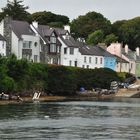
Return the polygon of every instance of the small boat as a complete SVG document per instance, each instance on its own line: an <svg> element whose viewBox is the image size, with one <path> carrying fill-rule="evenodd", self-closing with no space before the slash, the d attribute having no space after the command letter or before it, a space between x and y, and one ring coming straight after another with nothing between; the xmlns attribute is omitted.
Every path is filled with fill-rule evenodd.
<svg viewBox="0 0 140 140"><path fill-rule="evenodd" d="M39 98L41 94L41 92L35 92L33 97L32 100L35 101L39 101Z"/></svg>

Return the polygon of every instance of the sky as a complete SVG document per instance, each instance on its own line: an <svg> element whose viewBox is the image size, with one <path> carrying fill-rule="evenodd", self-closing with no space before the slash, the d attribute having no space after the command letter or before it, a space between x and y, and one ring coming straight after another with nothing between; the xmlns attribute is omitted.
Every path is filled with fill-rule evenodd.
<svg viewBox="0 0 140 140"><path fill-rule="evenodd" d="M112 23L118 20L129 19L131 19L135 17L140 16L140 0L23 0L23 4L26 6L29 6L29 8L28 12L33 13L33 12L44 11L50 11L56 14L64 15L67 16L72 20L76 18L81 15L85 15L86 13L90 11L94 11L100 13L105 17L111 21ZM7 0L0 0L0 8L5 7Z"/></svg>

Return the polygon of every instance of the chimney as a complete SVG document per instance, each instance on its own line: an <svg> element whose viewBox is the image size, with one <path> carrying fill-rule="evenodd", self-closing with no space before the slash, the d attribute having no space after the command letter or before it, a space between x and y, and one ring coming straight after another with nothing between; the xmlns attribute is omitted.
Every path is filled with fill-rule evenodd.
<svg viewBox="0 0 140 140"><path fill-rule="evenodd" d="M37 30L38 27L38 22L37 21L33 21L32 24Z"/></svg>
<svg viewBox="0 0 140 140"><path fill-rule="evenodd" d="M70 34L70 26L69 25L65 25L64 28L64 30L67 30Z"/></svg>
<svg viewBox="0 0 140 140"><path fill-rule="evenodd" d="M140 54L140 48L138 46L136 49L136 55L139 56Z"/></svg>
<svg viewBox="0 0 140 140"><path fill-rule="evenodd" d="M128 45L126 43L125 48L125 53L128 54Z"/></svg>

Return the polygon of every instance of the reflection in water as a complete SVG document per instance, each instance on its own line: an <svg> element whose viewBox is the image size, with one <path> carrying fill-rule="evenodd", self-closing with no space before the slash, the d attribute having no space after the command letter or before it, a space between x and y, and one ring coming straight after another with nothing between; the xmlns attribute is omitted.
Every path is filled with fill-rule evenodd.
<svg viewBox="0 0 140 140"><path fill-rule="evenodd" d="M73 101L65 102L44 102L33 104L35 103L30 103L15 105L14 104L10 105L4 105L0 106L0 139L26 140L24 139L31 140L43 140L50 139L55 140L61 139L59 140L74 139L84 139L82 140L89 139L93 140L96 139L104 139L108 140L111 139L118 140L140 139L140 132L139 134L140 127L140 105L139 103L140 99L120 99L122 100L106 101L83 101L71 102Z"/></svg>

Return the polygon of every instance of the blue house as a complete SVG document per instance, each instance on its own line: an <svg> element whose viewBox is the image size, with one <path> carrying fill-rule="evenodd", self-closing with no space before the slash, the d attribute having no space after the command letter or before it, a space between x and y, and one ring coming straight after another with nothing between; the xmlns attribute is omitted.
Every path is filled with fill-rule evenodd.
<svg viewBox="0 0 140 140"><path fill-rule="evenodd" d="M109 68L115 71L116 65L117 64L116 61L117 58L113 55L101 47L99 46L95 47L99 50L97 51L101 51L100 52L104 57L104 66L105 68Z"/></svg>

